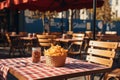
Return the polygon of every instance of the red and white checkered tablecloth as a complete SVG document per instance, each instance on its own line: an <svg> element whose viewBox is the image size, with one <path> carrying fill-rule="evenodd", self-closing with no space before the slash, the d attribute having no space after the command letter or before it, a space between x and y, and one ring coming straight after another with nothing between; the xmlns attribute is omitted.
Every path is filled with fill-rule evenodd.
<svg viewBox="0 0 120 80"><path fill-rule="evenodd" d="M6 78L9 68L10 67L5 66L2 64L0 64L0 80L7 80L7 78Z"/></svg>
<svg viewBox="0 0 120 80"><path fill-rule="evenodd" d="M2 71L4 71L4 73L8 71L2 70L1 69L1 68L6 67L8 67L5 69L14 69L11 71L14 71L14 73L19 74L22 78L23 76L25 80L31 80L42 79L40 80L46 79L46 80L50 78L53 80L56 77L64 77L62 76L66 77L67 76L68 78L68 74L70 77L70 75L74 76L72 75L79 73L77 74L83 75L84 72L97 71L95 70L99 71L98 70L108 69L108 67L106 67L99 65L86 62L83 61L70 58L68 58L67 57L65 66L61 67L51 67L46 65L45 63L45 58L43 57L41 58L41 62L37 63L32 63L32 62L31 58L22 58L6 59L0 59L0 64L5 65L3 66L0 65L0 73Z"/></svg>

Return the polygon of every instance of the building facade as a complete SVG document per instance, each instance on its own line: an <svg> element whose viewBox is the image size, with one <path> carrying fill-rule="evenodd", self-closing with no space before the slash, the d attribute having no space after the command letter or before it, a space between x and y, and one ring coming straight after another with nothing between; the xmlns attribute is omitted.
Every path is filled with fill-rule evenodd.
<svg viewBox="0 0 120 80"><path fill-rule="evenodd" d="M113 19L120 18L120 8L119 10L120 6L120 0L111 0L111 11L112 17Z"/></svg>

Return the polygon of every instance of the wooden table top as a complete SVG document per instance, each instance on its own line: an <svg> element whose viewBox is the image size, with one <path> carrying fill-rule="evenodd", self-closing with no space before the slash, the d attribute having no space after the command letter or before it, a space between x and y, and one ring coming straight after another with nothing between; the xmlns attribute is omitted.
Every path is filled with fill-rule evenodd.
<svg viewBox="0 0 120 80"><path fill-rule="evenodd" d="M20 39L26 40L30 40L37 39L36 37L20 37Z"/></svg>

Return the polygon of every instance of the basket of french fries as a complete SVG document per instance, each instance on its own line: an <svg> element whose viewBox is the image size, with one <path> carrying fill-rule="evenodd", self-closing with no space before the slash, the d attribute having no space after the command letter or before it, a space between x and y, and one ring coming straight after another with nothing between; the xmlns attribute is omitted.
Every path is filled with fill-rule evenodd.
<svg viewBox="0 0 120 80"><path fill-rule="evenodd" d="M65 49L58 45L54 46L55 45L50 45L52 46L48 49L44 51L44 53L46 60L46 64L49 66L59 67L64 66L66 59L68 50Z"/></svg>

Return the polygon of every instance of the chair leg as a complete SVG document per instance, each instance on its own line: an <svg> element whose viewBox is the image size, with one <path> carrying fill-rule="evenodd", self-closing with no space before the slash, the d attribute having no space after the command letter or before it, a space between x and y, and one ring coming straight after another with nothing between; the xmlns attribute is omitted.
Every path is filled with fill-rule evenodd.
<svg viewBox="0 0 120 80"><path fill-rule="evenodd" d="M9 54L9 56L11 56L11 52L12 54L13 49L14 48L10 47Z"/></svg>
<svg viewBox="0 0 120 80"><path fill-rule="evenodd" d="M100 80L102 80L104 77L105 73L102 73L102 74L99 79Z"/></svg>
<svg viewBox="0 0 120 80"><path fill-rule="evenodd" d="M91 80L91 76L90 75L86 75L88 76L85 76L85 80Z"/></svg>
<svg viewBox="0 0 120 80"><path fill-rule="evenodd" d="M26 52L25 54L25 49L23 47L22 52L25 56Z"/></svg>
<svg viewBox="0 0 120 80"><path fill-rule="evenodd" d="M120 78L112 77L108 77L104 80L120 80Z"/></svg>
<svg viewBox="0 0 120 80"><path fill-rule="evenodd" d="M11 56L11 49L9 52L9 56Z"/></svg>
<svg viewBox="0 0 120 80"><path fill-rule="evenodd" d="M18 49L18 51L20 54L21 57L22 53L21 49Z"/></svg>
<svg viewBox="0 0 120 80"><path fill-rule="evenodd" d="M105 73L103 80L104 79L105 80L109 80L108 73Z"/></svg>
<svg viewBox="0 0 120 80"><path fill-rule="evenodd" d="M14 47L13 49L12 53L13 51L13 56L15 56L16 49Z"/></svg>

